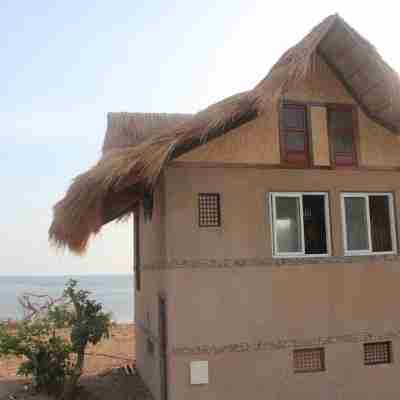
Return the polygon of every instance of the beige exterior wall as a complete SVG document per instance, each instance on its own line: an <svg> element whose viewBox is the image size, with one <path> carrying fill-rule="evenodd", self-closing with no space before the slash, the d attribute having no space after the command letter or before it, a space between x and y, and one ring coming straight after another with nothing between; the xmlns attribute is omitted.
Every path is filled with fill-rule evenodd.
<svg viewBox="0 0 400 400"><path fill-rule="evenodd" d="M156 400L161 399L160 391L161 385L161 381L159 337L159 323L158 296L161 294L166 295L168 291L166 280L166 272L160 269L149 270L142 267L145 265L163 265L165 262L165 217L164 194L164 183L162 179L159 189L155 192L153 216L151 221L144 222L143 208L140 211L140 259L142 268L141 277L141 291L135 291L135 314L136 336L136 362L141 375ZM154 344L154 354L149 353L147 346L148 339Z"/></svg>
<svg viewBox="0 0 400 400"><path fill-rule="evenodd" d="M278 105L272 111L271 115L262 115L256 119L224 135L179 157L177 161L192 162L196 161L207 162L239 163L275 165L280 163ZM360 164L365 166L378 167L400 167L400 138L369 119L362 110L358 107L359 145ZM357 104L327 65L321 59L317 59L312 76L285 95L286 100L302 102ZM311 116L314 160L317 166L329 166L329 148L327 140L326 125L323 120L323 108L314 108Z"/></svg>
<svg viewBox="0 0 400 400"><path fill-rule="evenodd" d="M279 128L278 113L276 112L268 116L264 115L233 130L228 134L221 137L217 138L205 145L201 146L194 150L179 157L177 161L206 161L232 163L245 162L251 164L257 163L270 164L278 164L280 161L279 138L277 134Z"/></svg>
<svg viewBox="0 0 400 400"><path fill-rule="evenodd" d="M364 192L368 191L395 192L396 199L400 199L400 172L392 171L337 170L316 170L245 168L234 167L228 168L170 168L167 172L166 197L166 221L168 232L166 239L167 260L198 259L236 259L250 257L271 257L271 232L269 224L269 207L267 196L269 192L290 191L313 191L329 193L331 221L333 255L343 256L343 245L341 231L340 191ZM198 228L197 211L197 194L203 192L220 192L222 208L222 226L218 228Z"/></svg>
<svg viewBox="0 0 400 400"><path fill-rule="evenodd" d="M277 170L258 168L174 168L166 171L165 199L167 236L166 248L171 295L169 299L171 326L169 345L170 398L175 400L198 399L240 399L244 396L253 399L366 399L394 399L400 390L397 377L400 372L400 318L398 311L400 270L398 258L385 260L366 257L339 262L323 261L298 263L294 265L281 264L272 260L268 193L272 191L325 191L329 193L332 235L333 256L343 256L340 196L341 191L386 191L395 193L397 219L399 219L400 173L392 171ZM294 346L326 339L326 372L295 375L292 370L292 353ZM368 333L384 338L393 334L394 364L374 367L363 366L363 338L353 338ZM197 196L198 192L217 192L222 195L222 228L199 228L197 220ZM189 362L196 360L209 360L210 381L208 385L192 386L189 380ZM278 344L276 349L257 349L257 344L265 342ZM238 266L217 267L226 259L239 260ZM257 260L271 259L270 263L257 264ZM240 260L253 260L240 267Z"/></svg>
<svg viewBox="0 0 400 400"><path fill-rule="evenodd" d="M321 58L316 58L316 62L313 68L313 74L308 77L305 81L299 84L293 89L286 94L285 99L302 102L328 102L350 104L355 104L355 101L344 87L338 80L333 72L325 62Z"/></svg>
<svg viewBox="0 0 400 400"><path fill-rule="evenodd" d="M171 399L178 400L182 399L199 400L219 400L223 399L236 400L248 399L289 400L366 400L374 400L378 399L391 400L398 399L400 385L398 381L399 367L394 365L373 367L363 366L362 344L333 344L326 348L326 361L329 371L316 373L293 374L290 364L291 350L279 350L271 352L241 353L230 353L223 355L195 358L209 361L210 385L188 386L189 377L187 365L193 358L185 356L174 359L173 367L179 379L179 383L171 388ZM396 360L400 359L400 353L397 344L394 356Z"/></svg>
<svg viewBox="0 0 400 400"><path fill-rule="evenodd" d="M359 112L359 124L360 146L360 161L362 165L377 167L381 166L392 167L400 167L400 153L399 149L400 145L400 138L369 119L364 113Z"/></svg>

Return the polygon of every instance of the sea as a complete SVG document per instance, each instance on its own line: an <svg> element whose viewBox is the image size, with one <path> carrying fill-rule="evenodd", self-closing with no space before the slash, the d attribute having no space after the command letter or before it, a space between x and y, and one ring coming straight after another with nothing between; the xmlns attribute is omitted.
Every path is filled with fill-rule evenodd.
<svg viewBox="0 0 400 400"><path fill-rule="evenodd" d="M64 276L0 276L0 321L10 319L15 320L23 317L22 309L17 298L25 293L45 294L55 298L60 297L68 280L72 278L78 281L78 287L91 292L91 297L102 303L104 310L112 313L112 320L119 323L128 323L133 322L134 316L134 282L132 274L126 275L119 274L117 275L96 275Z"/></svg>

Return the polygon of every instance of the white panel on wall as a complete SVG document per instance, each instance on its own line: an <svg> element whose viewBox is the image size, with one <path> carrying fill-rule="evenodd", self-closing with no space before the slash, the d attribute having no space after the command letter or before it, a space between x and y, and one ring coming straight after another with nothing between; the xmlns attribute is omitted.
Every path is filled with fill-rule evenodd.
<svg viewBox="0 0 400 400"><path fill-rule="evenodd" d="M208 361L193 361L191 362L190 363L190 384L195 385L208 384L209 382Z"/></svg>

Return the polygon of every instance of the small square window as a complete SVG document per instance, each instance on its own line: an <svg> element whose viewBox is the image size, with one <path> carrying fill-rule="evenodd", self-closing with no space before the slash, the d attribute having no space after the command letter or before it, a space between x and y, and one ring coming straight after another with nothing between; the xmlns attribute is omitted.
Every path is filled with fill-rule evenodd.
<svg viewBox="0 0 400 400"><path fill-rule="evenodd" d="M220 197L218 193L201 193L198 195L199 215L199 227L219 227L221 224L220 201Z"/></svg>
<svg viewBox="0 0 400 400"><path fill-rule="evenodd" d="M376 343L368 343L364 344L364 365L388 364L392 362L392 355L391 342L378 342Z"/></svg>
<svg viewBox="0 0 400 400"><path fill-rule="evenodd" d="M293 355L294 373L308 372L316 372L325 370L325 365L324 348L312 348L310 349L304 349L294 350Z"/></svg>

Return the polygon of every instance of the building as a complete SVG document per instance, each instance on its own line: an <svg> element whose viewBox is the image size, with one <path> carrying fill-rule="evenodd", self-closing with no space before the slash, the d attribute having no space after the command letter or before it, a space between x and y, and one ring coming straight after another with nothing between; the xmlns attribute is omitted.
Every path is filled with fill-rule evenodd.
<svg viewBox="0 0 400 400"><path fill-rule="evenodd" d="M288 50L254 89L231 97L194 115L142 114L110 113L103 157L95 167L78 177L62 200L57 204L49 237L58 244L77 252L85 250L89 237L97 232L104 223L134 212L135 224L137 367L157 400L272 399L396 399L400 391L400 270L398 250L400 195L400 77L382 59L375 49L338 15L329 16L294 47Z"/></svg>

